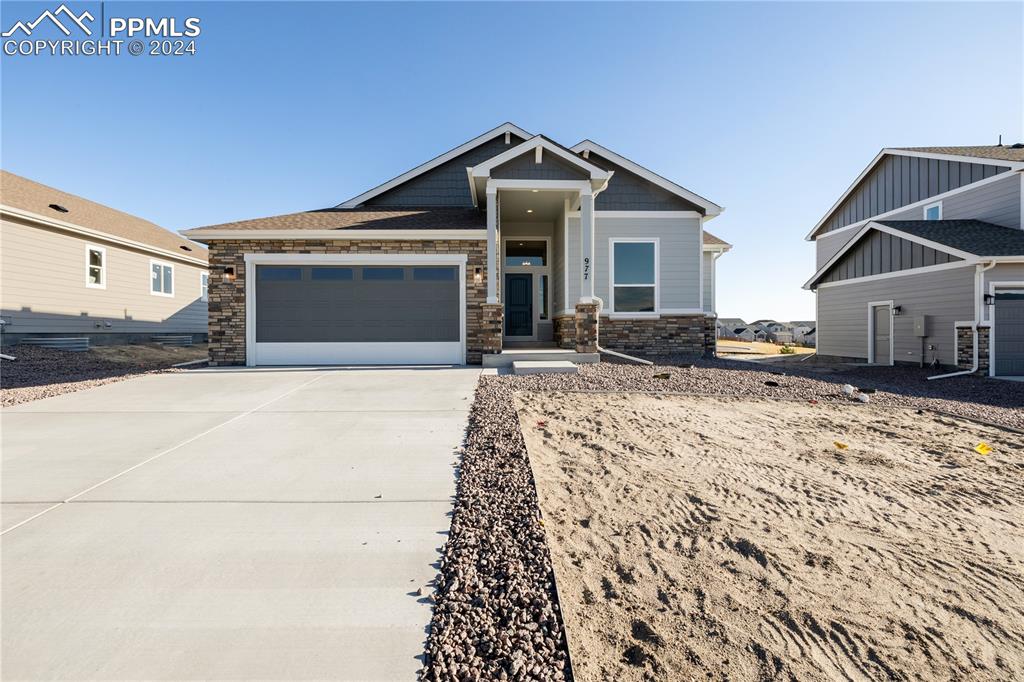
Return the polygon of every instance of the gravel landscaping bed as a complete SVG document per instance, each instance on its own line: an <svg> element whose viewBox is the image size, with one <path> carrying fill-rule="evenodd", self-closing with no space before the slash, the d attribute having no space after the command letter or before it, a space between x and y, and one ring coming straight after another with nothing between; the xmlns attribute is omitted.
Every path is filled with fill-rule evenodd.
<svg viewBox="0 0 1024 682"><path fill-rule="evenodd" d="M823 373L810 370L758 366L722 360L702 361L691 367L675 365L688 359L661 358L657 367L609 363L581 367L579 375L482 376L470 416L450 536L445 546L436 587L436 603L421 680L571 680L565 634L555 590L551 558L540 517L536 490L513 402L514 391L561 390L640 391L756 396L795 400L846 401L840 387L846 383L874 391L868 395L872 404L930 409L1024 430L1024 384L966 376L926 383L924 370L896 368L855 368Z"/></svg>
<svg viewBox="0 0 1024 682"><path fill-rule="evenodd" d="M153 372L181 370L172 369L171 365L191 360L198 355L205 356L205 349L150 346L102 348L81 352L72 352L27 345L4 347L4 353L16 357L14 361L0 360L0 405L10 406L116 382ZM133 348L141 352L132 353Z"/></svg>

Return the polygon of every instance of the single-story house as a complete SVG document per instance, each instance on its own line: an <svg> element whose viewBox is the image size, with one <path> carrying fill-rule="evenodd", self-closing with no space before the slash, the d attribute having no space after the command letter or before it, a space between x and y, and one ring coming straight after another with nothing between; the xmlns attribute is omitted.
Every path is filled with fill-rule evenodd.
<svg viewBox="0 0 1024 682"><path fill-rule="evenodd" d="M404 363L480 363L484 356L522 345L559 347L593 355L599 345L616 350L645 353L713 353L715 344L715 260L731 246L703 230L705 222L722 213L722 207L588 139L570 148L507 122L334 207L197 228L184 233L210 246L210 354L214 365L258 365Z"/></svg>
<svg viewBox="0 0 1024 682"><path fill-rule="evenodd" d="M739 318L718 318L716 322L717 331L719 338L735 338L734 330L738 328L742 328L746 326L746 322Z"/></svg>
<svg viewBox="0 0 1024 682"><path fill-rule="evenodd" d="M806 236L817 244L817 270L804 286L816 293L818 354L890 366L896 362L957 367L966 372L979 371L995 376L1024 376L1024 143L1006 146L887 148L880 152Z"/></svg>
<svg viewBox="0 0 1024 682"><path fill-rule="evenodd" d="M747 326L743 326L741 327L737 327L731 330L730 338L750 342L756 341L755 330Z"/></svg>
<svg viewBox="0 0 1024 682"><path fill-rule="evenodd" d="M0 305L4 343L63 337L85 338L96 344L148 341L155 335L191 336L195 340L205 340L207 329L207 253L204 247L146 220L5 171L0 171L0 227L2 282Z"/></svg>

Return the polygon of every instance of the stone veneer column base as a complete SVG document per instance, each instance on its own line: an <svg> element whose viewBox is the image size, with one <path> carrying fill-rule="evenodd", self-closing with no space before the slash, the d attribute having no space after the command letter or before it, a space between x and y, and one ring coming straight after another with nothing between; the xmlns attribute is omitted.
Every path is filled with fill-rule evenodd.
<svg viewBox="0 0 1024 682"><path fill-rule="evenodd" d="M601 322L601 336L603 346L611 350L646 355L665 355L672 354L691 355L695 357L713 357L716 345L714 316L696 315L662 315L658 318L618 319L603 318Z"/></svg>
<svg viewBox="0 0 1024 682"><path fill-rule="evenodd" d="M580 353L597 353L598 339L598 305L594 303L578 303L575 307L575 331L576 351Z"/></svg>
<svg viewBox="0 0 1024 682"><path fill-rule="evenodd" d="M575 316L561 316L553 318L553 340L558 347L564 349L575 349L576 345Z"/></svg>
<svg viewBox="0 0 1024 682"><path fill-rule="evenodd" d="M480 306L481 312L481 321L479 335L481 352L468 355L467 362L471 364L478 364L482 362L482 354L496 354L502 352L503 312L503 304L484 304Z"/></svg>
<svg viewBox="0 0 1024 682"><path fill-rule="evenodd" d="M970 325L956 328L957 348L957 367L962 370L970 370L973 364L973 330ZM988 374L989 368L989 327L979 327L978 332L979 354L979 360L978 373Z"/></svg>

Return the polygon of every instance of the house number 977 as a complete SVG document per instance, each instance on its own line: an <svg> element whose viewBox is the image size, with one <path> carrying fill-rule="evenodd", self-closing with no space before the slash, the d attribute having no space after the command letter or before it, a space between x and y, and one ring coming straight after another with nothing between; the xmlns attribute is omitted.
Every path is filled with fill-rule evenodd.
<svg viewBox="0 0 1024 682"><path fill-rule="evenodd" d="M583 279L588 281L590 272L590 260L588 256L583 259Z"/></svg>

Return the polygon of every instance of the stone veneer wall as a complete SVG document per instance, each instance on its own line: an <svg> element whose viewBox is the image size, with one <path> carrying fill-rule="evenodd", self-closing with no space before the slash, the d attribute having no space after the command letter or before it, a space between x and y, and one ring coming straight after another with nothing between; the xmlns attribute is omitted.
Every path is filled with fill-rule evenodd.
<svg viewBox="0 0 1024 682"><path fill-rule="evenodd" d="M598 339L598 307L596 303L578 303L575 307L575 331L576 351L580 353L597 353Z"/></svg>
<svg viewBox="0 0 1024 682"><path fill-rule="evenodd" d="M956 333L957 339L957 364L959 369L968 370L973 366L973 332L970 326L957 327ZM987 374L989 369L989 327L980 327L978 331L979 351L979 366L978 371Z"/></svg>
<svg viewBox="0 0 1024 682"><path fill-rule="evenodd" d="M348 239L344 240L214 240L209 243L209 352L211 365L244 365L246 357L245 320L245 253L335 254L356 253L400 254L466 254L466 301L467 363L480 364L483 353L500 351L501 322L497 326L497 350L494 342L493 320L485 321L484 312L486 297L486 240L399 240ZM224 269L229 266L235 267L236 279L231 283L224 278ZM479 285L473 282L474 267L483 268L484 276Z"/></svg>
<svg viewBox="0 0 1024 682"><path fill-rule="evenodd" d="M681 354L711 357L716 353L717 343L715 326L716 317L712 315L663 315L658 319L611 320L607 315L600 318L598 330L598 344L607 349L650 355ZM576 317L554 317L554 336L556 344L561 348L576 349Z"/></svg>

